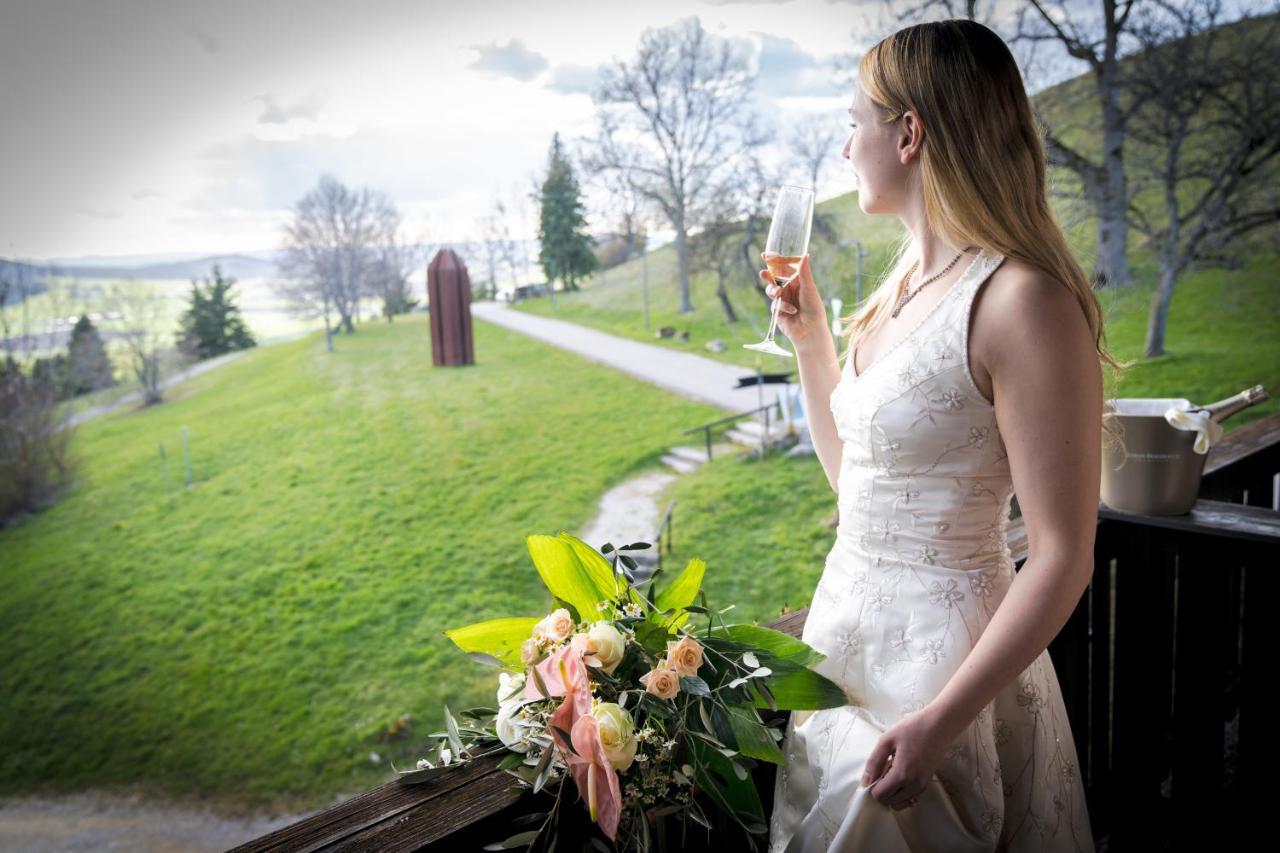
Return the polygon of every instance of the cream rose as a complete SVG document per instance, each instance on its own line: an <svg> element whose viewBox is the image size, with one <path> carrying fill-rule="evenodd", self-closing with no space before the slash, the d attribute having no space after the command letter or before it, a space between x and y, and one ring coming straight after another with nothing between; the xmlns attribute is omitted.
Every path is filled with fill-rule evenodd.
<svg viewBox="0 0 1280 853"><path fill-rule="evenodd" d="M534 628L534 637L553 642L560 642L574 632L575 624L567 609L559 608L540 621Z"/></svg>
<svg viewBox="0 0 1280 853"><path fill-rule="evenodd" d="M667 641L667 665L683 676L695 677L703 661L703 648L699 642L691 636L685 635L678 641Z"/></svg>
<svg viewBox="0 0 1280 853"><path fill-rule="evenodd" d="M521 647L521 662L527 665L533 664L538 658L540 652L538 640L534 637L530 637L529 639L525 640Z"/></svg>
<svg viewBox="0 0 1280 853"><path fill-rule="evenodd" d="M625 638L612 623L605 621L593 623L587 634L587 654L600 663L600 668L606 673L612 675L622 659L625 651Z"/></svg>
<svg viewBox="0 0 1280 853"><path fill-rule="evenodd" d="M615 703L601 702L594 706L591 714L596 718L600 741L607 760L617 771L625 771L632 765L637 748L637 740L634 733L634 724L630 715L621 707Z"/></svg>
<svg viewBox="0 0 1280 853"><path fill-rule="evenodd" d="M672 699L679 692L679 673L672 669L660 663L659 666L639 677L640 682L645 685L647 692L663 699Z"/></svg>

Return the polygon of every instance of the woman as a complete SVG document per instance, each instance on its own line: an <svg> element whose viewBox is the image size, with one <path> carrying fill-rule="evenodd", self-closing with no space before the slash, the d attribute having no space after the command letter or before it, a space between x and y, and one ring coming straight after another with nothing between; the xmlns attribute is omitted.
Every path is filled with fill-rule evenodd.
<svg viewBox="0 0 1280 853"><path fill-rule="evenodd" d="M964 19L910 26L881 41L862 58L851 110L852 130L842 153L857 173L862 211L899 216L906 229L890 276L849 319L844 364L841 368L807 258L798 277L782 294L766 270L760 273L796 352L814 446L840 506L838 530L805 624L803 639L827 656L813 667L842 685L851 699L845 707L793 714L783 743L789 762L778 774L769 838L773 851L1090 851L1093 843L1076 750L1047 646L1074 610L1091 579L1101 462L1102 360L1121 368L1104 348L1100 305L1048 208L1045 154L1018 68L1006 45L989 28ZM1029 557L1016 576L1004 535L1015 490L1028 535Z"/></svg>

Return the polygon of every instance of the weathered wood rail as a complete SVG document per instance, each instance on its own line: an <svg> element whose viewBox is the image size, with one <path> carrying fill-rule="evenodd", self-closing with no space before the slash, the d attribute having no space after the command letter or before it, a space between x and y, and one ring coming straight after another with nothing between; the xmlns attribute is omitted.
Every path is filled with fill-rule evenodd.
<svg viewBox="0 0 1280 853"><path fill-rule="evenodd" d="M1271 415L1228 433L1207 459L1200 499L1188 515L1169 517L1134 515L1099 507L1093 581L1073 614L1049 648L1067 706L1096 837L1109 851L1199 849L1240 841L1266 829L1269 772L1280 760L1280 727L1267 718L1276 606L1280 601L1280 516L1276 485L1280 470L1280 415ZM515 779L497 767L499 756L480 758L432 782L404 787L394 781L237 848L237 853L325 851L475 851L506 836L511 819L531 809L531 795L511 792ZM1027 545L1022 519L1013 519L1008 539L1017 569L1026 561ZM769 813L776 767L762 761L753 774ZM768 624L798 637L808 610L803 607ZM765 712L766 721L784 723L788 712ZM750 849L737 827L723 827L725 833L739 832L737 849ZM571 781L565 796L577 799ZM579 823L584 839L592 828Z"/></svg>

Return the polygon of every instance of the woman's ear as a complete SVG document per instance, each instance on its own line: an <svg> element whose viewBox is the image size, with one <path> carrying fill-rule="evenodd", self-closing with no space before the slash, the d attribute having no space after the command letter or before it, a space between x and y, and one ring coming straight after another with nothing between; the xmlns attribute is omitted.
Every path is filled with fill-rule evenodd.
<svg viewBox="0 0 1280 853"><path fill-rule="evenodd" d="M908 110L901 117L901 130L898 143L898 150L900 161L903 165L909 164L912 159L918 156L919 150L924 138L924 127L918 115L912 110Z"/></svg>

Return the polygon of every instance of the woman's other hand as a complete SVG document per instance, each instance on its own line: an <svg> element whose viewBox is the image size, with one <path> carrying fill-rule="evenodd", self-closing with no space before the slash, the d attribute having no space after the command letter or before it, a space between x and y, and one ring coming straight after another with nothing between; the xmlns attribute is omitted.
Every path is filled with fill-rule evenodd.
<svg viewBox="0 0 1280 853"><path fill-rule="evenodd" d="M784 287L780 288L767 268L760 271L759 276L766 286L766 295L775 301L782 300L777 306L779 328L791 342L798 352L822 341L824 335L829 335L826 308L813 280L809 263L809 256L805 254L797 277ZM762 255L766 261L775 254L766 252Z"/></svg>

